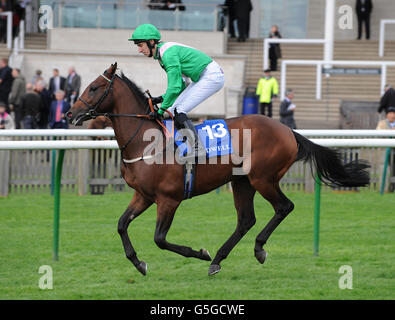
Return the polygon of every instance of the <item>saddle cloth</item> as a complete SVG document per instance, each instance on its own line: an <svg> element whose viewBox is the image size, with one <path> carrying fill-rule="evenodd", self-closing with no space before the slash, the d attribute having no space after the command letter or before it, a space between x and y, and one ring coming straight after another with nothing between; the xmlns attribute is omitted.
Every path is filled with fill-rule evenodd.
<svg viewBox="0 0 395 320"><path fill-rule="evenodd" d="M206 150L206 157L209 158L219 156L227 155L233 152L231 141L231 136L228 130L226 123L223 119L216 119L214 120L206 120L202 123L195 126L196 129L199 135L200 141L203 143ZM174 128L174 136L175 143L181 154L184 155L188 152L190 147L183 141L183 136ZM165 120L164 122L169 132L172 132L172 127L174 124L174 122L170 120Z"/></svg>

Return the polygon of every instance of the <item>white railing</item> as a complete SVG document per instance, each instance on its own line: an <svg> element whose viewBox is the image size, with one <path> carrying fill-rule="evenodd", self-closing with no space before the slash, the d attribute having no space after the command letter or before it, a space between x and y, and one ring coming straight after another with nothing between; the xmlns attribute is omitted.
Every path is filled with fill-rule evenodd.
<svg viewBox="0 0 395 320"><path fill-rule="evenodd" d="M12 48L12 15L13 15L11 11L0 12L0 16L6 16L7 18L7 39L6 37L7 48L10 49Z"/></svg>
<svg viewBox="0 0 395 320"><path fill-rule="evenodd" d="M395 19L383 19L381 20L380 21L380 25L379 44L379 56L382 57L384 56L384 52L385 36L385 26L388 24L395 24Z"/></svg>
<svg viewBox="0 0 395 320"><path fill-rule="evenodd" d="M387 79L387 66L395 66L395 62L385 61L348 61L342 60L338 61L334 60L327 61L321 60L283 60L281 68L281 99L284 99L285 95L286 87L286 81L287 65L316 65L316 99L321 100L322 65L335 65L358 66L377 66L381 67L381 83L380 88L381 90L380 95L384 94L384 89Z"/></svg>
<svg viewBox="0 0 395 320"><path fill-rule="evenodd" d="M284 39L270 38L266 38L265 40L264 38L263 59L263 66L264 70L268 68L269 64L268 59L269 61L269 47L270 43L282 43L303 44L325 44L326 39ZM324 55L324 50L323 53Z"/></svg>
<svg viewBox="0 0 395 320"><path fill-rule="evenodd" d="M389 130L295 130L299 133L307 137L347 137L349 138L315 138L310 140L314 143L329 147L395 147L395 139L390 139L390 137L395 137L395 131ZM0 140L0 149L4 150L43 149L119 149L117 140L65 140L43 141L22 141ZM6 137L29 136L62 136L77 137L75 136L87 137L100 136L113 137L115 132L111 129L91 130L84 129L78 130L57 129L51 130L22 130L0 130L0 136ZM357 137L351 139L349 137Z"/></svg>
<svg viewBox="0 0 395 320"><path fill-rule="evenodd" d="M33 137L35 136L52 137L115 137L114 130L110 128L108 129L26 129L0 130L0 137ZM395 130L383 130L361 129L297 129L296 132L306 137L353 137L357 138L368 137L395 137Z"/></svg>
<svg viewBox="0 0 395 320"><path fill-rule="evenodd" d="M119 147L117 141L113 140L96 140L92 141L88 140L57 140L53 141L0 141L0 150L51 150L58 149L56 150L87 149L118 149ZM312 142L322 146L329 147L386 147L395 148L395 139L357 139L341 139L329 138L327 139L310 139Z"/></svg>

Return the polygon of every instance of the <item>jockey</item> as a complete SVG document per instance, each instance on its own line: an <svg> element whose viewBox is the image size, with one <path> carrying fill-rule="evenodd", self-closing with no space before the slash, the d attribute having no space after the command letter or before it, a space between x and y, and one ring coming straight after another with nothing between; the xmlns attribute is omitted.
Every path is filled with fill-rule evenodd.
<svg viewBox="0 0 395 320"><path fill-rule="evenodd" d="M160 42L161 35L158 29L152 24L142 24L135 29L132 36L128 41L133 41L138 47L138 51L148 57L153 57L167 73L168 84L166 93L161 96L152 98L152 102L155 104L161 103L159 110L151 115L156 118L161 117L166 110L175 115L175 121L179 127L186 129L187 133L192 133L193 137L186 137L195 142L194 152L185 158L206 157L206 151L199 139L198 134L191 120L188 118L187 113L193 109L199 104L218 91L224 86L224 75L221 67L206 54L186 45L174 42Z"/></svg>

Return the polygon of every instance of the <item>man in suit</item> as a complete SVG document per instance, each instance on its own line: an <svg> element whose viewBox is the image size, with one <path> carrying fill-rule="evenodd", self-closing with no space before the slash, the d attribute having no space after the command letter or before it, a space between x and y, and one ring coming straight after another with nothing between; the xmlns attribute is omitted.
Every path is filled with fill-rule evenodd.
<svg viewBox="0 0 395 320"><path fill-rule="evenodd" d="M12 84L13 80L12 74L12 70L8 65L8 58L4 58L0 60L0 101L2 101L6 104L7 108L7 111L9 114L10 110L8 104L8 98L11 91Z"/></svg>
<svg viewBox="0 0 395 320"><path fill-rule="evenodd" d="M66 78L63 77L59 75L59 70L56 68L54 68L53 71L53 77L50 78L49 83L49 91L52 96L52 99L55 99L55 92L57 92L59 90L65 90Z"/></svg>
<svg viewBox="0 0 395 320"><path fill-rule="evenodd" d="M360 40L362 36L362 25L364 22L365 26L366 39L370 39L370 15L372 11L373 7L372 0L357 0L356 3L356 12L358 20L358 40Z"/></svg>
<svg viewBox="0 0 395 320"><path fill-rule="evenodd" d="M294 97L294 93L292 89L288 89L286 92L286 96L284 100L281 102L280 107L280 122L292 129L296 129L296 126L294 118L294 112L296 108L295 104L291 101Z"/></svg>
<svg viewBox="0 0 395 320"><path fill-rule="evenodd" d="M380 113L383 111L385 111L386 112L389 107L391 107L395 108L395 89L389 84L387 84L384 89L384 93L382 97L381 98L379 107L377 111Z"/></svg>
<svg viewBox="0 0 395 320"><path fill-rule="evenodd" d="M38 80L35 85L34 89L40 96L42 103L40 111L40 119L38 123L38 127L41 129L46 129L48 128L48 124L49 112L52 101L55 99L55 95L52 95L49 90L45 88L45 82L42 80Z"/></svg>
<svg viewBox="0 0 395 320"><path fill-rule="evenodd" d="M69 69L69 73L66 80L65 88L65 92L66 100L71 104L69 105L73 105L76 99L78 98L81 84L81 79L79 75L76 72L74 67L70 67Z"/></svg>
<svg viewBox="0 0 395 320"><path fill-rule="evenodd" d="M235 17L237 20L237 25L239 36L238 41L241 42L245 42L249 35L250 13L253 10L252 5L250 0L234 0L234 3Z"/></svg>
<svg viewBox="0 0 395 320"><path fill-rule="evenodd" d="M21 100L21 109L24 115L23 124L25 129L37 129L38 125L38 122L40 118L40 111L42 108L42 102L40 97L33 89L33 85L30 83L26 83L26 93L22 95Z"/></svg>
<svg viewBox="0 0 395 320"><path fill-rule="evenodd" d="M224 14L228 16L228 23L229 29L228 31L231 38L235 38L235 29L234 27L235 15L234 0L225 0L225 2L226 3L222 4L228 8L224 9Z"/></svg>
<svg viewBox="0 0 395 320"><path fill-rule="evenodd" d="M52 101L49 113L49 116L48 121L51 129L67 129L68 127L68 122L65 117L66 112L70 109L70 104L64 99L65 95L64 91L60 90L58 90L55 94L56 100Z"/></svg>
<svg viewBox="0 0 395 320"><path fill-rule="evenodd" d="M15 123L16 129L21 129L21 123L23 119L23 112L21 106L21 99L23 95L26 91L26 87L25 78L21 74L20 69L14 68L12 71L12 75L14 79L12 86L11 91L9 95L8 100L11 111L13 111L15 116Z"/></svg>

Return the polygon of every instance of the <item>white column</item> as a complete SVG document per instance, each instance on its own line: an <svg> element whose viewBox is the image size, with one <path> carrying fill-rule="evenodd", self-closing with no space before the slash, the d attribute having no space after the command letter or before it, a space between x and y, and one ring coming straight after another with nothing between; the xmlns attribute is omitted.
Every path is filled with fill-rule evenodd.
<svg viewBox="0 0 395 320"><path fill-rule="evenodd" d="M333 60L334 37L334 33L335 5L335 0L326 0L325 15L325 33L324 56L324 60L328 61ZM331 66L326 66L324 67L328 68Z"/></svg>
<svg viewBox="0 0 395 320"><path fill-rule="evenodd" d="M286 60L282 60L281 65L281 78L280 93L280 97L281 101L284 100L285 96L286 88L286 67L287 65L285 61Z"/></svg>

